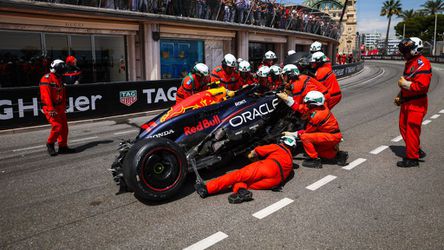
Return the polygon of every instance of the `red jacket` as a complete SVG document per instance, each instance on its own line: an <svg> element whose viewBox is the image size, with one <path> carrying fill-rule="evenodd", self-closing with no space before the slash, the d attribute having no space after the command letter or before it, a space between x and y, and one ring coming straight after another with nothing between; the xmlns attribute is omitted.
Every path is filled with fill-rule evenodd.
<svg viewBox="0 0 444 250"><path fill-rule="evenodd" d="M327 107L323 106L318 108L313 109L309 109L306 117L308 117L307 122L307 126L305 130L306 133L322 132L327 133L338 133L340 132L338 123L335 117Z"/></svg>
<svg viewBox="0 0 444 250"><path fill-rule="evenodd" d="M296 111L300 110L300 106L303 102L304 97L306 96L308 92L316 90L317 91L321 92L325 97L325 102L328 103L330 98L330 95L328 89L322 84L315 79L309 76L305 75L300 75L298 79L291 82L291 86L293 97L294 103L291 108Z"/></svg>
<svg viewBox="0 0 444 250"><path fill-rule="evenodd" d="M256 81L252 74L251 74L246 78L244 78L240 77L239 80L239 85L242 86L246 85L250 85L256 82Z"/></svg>
<svg viewBox="0 0 444 250"><path fill-rule="evenodd" d="M203 87L199 79L196 75L196 74L189 73L182 81L180 86L176 93L176 101L177 103L190 96L203 90Z"/></svg>
<svg viewBox="0 0 444 250"><path fill-rule="evenodd" d="M401 88L401 94L402 98L411 98L415 96L419 98L404 102L401 106L407 110L422 112L427 112L428 101L426 94L427 94L432 76L432 71L430 63L428 59L421 55L418 55L406 62L403 76L407 81L411 81L412 83L409 90Z"/></svg>
<svg viewBox="0 0 444 250"><path fill-rule="evenodd" d="M237 90L241 87L239 83L239 74L235 69L231 75L228 75L225 71L222 66L217 66L212 70L211 75L211 82L213 82L220 81L220 85L228 89L229 90L233 90L233 91Z"/></svg>
<svg viewBox="0 0 444 250"><path fill-rule="evenodd" d="M341 92L339 84L336 78L336 76L332 69L331 64L322 64L317 70L315 74L315 78L320 82L328 89L331 96L333 96L341 94Z"/></svg>
<svg viewBox="0 0 444 250"><path fill-rule="evenodd" d="M254 150L259 157L263 161L264 161L264 166L262 167L266 167L268 163L269 164L275 166L273 165L277 165L273 162L271 162L265 161L271 159L275 160L280 163L284 172L284 178L285 180L293 169L293 161L291 151L286 148L285 146L276 144L268 144L270 145L265 145L256 147Z"/></svg>
<svg viewBox="0 0 444 250"><path fill-rule="evenodd" d="M58 77L53 73L49 73L44 75L41 79L39 84L40 94L42 105L46 106L48 111L52 111L58 108L62 107L64 111L66 107L66 91L65 87L62 83L62 78Z"/></svg>

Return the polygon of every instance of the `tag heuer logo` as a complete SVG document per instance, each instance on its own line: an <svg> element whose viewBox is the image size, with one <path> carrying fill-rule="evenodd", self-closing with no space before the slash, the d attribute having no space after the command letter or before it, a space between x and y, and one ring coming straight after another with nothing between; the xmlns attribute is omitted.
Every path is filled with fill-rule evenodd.
<svg viewBox="0 0 444 250"><path fill-rule="evenodd" d="M137 90L131 90L129 91L120 91L120 102L125 105L127 106L131 106L133 104L137 101Z"/></svg>

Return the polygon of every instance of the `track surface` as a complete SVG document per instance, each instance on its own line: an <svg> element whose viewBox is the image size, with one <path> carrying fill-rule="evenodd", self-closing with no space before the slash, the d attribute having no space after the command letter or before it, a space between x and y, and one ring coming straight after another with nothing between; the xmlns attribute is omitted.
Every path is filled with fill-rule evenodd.
<svg viewBox="0 0 444 250"><path fill-rule="evenodd" d="M142 204L132 194L114 195L117 189L108 170L115 157L119 139L128 139L137 135L137 128L127 123L107 121L70 126L70 144L82 152L49 158L44 150L43 144L48 133L47 129L21 133L0 135L0 181L1 185L0 202L0 248L77 249L112 248L164 249L211 246L215 249L274 249L281 248L300 249L335 248L444 249L444 151L444 77L444 66L434 65L434 73L429 96L429 111L426 118L432 122L423 126L422 147L429 154L420 168L400 169L395 165L404 152L403 141L390 141L399 135L397 123L399 110L391 103L398 90L396 83L403 69L401 62L368 62L360 74L341 81L344 99L333 111L340 122L345 141L340 146L350 152L350 162L360 158L365 159L348 166L350 171L335 165L326 165L320 170L299 168L294 179L287 184L282 192L254 191L254 201L234 206L227 202L227 193L201 200L192 188L192 177L188 179L183 191L177 199L164 204ZM147 119L143 118L130 121L138 125ZM275 203L276 208L256 213ZM203 173L206 179L212 178L211 173ZM231 169L222 169L219 174Z"/></svg>

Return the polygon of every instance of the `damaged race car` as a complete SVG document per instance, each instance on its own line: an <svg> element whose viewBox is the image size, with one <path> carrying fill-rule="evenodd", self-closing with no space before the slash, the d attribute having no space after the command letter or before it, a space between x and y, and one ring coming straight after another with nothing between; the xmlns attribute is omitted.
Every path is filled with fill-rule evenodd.
<svg viewBox="0 0 444 250"><path fill-rule="evenodd" d="M291 109L276 96L276 91L263 91L261 86L251 85L238 91L235 96L224 101L197 109L186 108L180 103L160 114L150 121L142 125L138 136L132 141L122 142L119 147L119 154L111 168L114 179L120 187L119 193L126 192L134 192L138 198L148 201L160 201L173 197L181 188L188 173L194 172L196 176L196 181L202 181L197 170L205 168L211 169L233 160L237 156L241 155L259 145L275 143L283 131L295 131L303 125L298 113L294 113ZM176 114L172 115L173 111L181 111Z"/></svg>

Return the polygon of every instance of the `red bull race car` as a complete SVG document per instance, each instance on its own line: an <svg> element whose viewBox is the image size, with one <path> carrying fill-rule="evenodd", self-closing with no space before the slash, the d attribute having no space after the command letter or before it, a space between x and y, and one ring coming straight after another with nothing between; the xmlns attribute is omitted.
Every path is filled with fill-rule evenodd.
<svg viewBox="0 0 444 250"><path fill-rule="evenodd" d="M275 143L283 131L294 131L303 126L299 114L295 113L276 96L276 91L264 91L262 86L251 85L246 88L238 91L235 96L224 101L197 109L178 107L177 104L141 126L139 134L134 140L122 142L119 147L119 154L111 167L114 179L120 187L119 193L126 192L134 192L138 198L148 201L160 201L173 197L181 188L187 175L191 172L195 173L197 181L201 180L198 171L204 168L211 169L228 162L262 144ZM178 114L171 116L173 110L183 110Z"/></svg>

